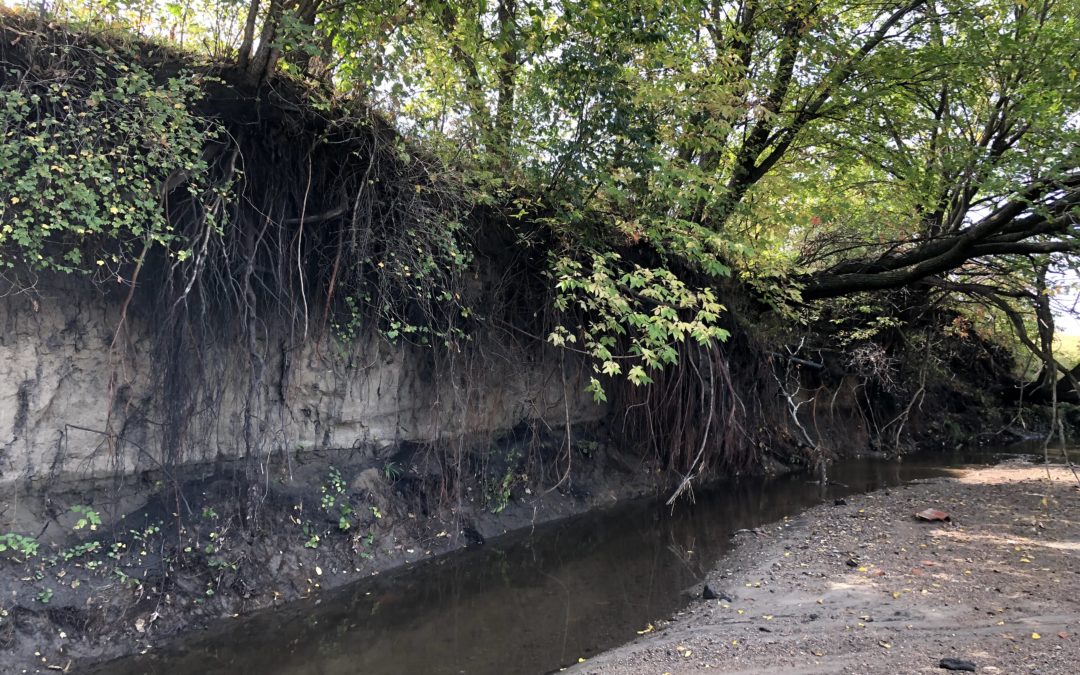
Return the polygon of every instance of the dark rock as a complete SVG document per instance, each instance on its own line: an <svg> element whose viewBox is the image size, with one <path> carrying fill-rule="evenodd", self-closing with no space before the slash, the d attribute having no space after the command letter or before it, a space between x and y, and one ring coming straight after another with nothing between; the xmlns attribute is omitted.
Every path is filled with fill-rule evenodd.
<svg viewBox="0 0 1080 675"><path fill-rule="evenodd" d="M460 531L465 538L466 542L466 546L471 547L484 545L485 539L479 531L472 527L466 526Z"/></svg>
<svg viewBox="0 0 1080 675"><path fill-rule="evenodd" d="M838 498L834 500L834 505L837 506L842 506L847 505L847 503L845 499L841 498Z"/></svg>
<svg viewBox="0 0 1080 675"><path fill-rule="evenodd" d="M860 563L859 562L856 558L850 558L846 561L846 565L850 567L858 567Z"/></svg>
<svg viewBox="0 0 1080 675"><path fill-rule="evenodd" d="M733 599L730 595L723 591L715 591L710 585L706 584L703 589L702 594L702 598L706 600L721 600L727 602L733 602Z"/></svg>
<svg viewBox="0 0 1080 675"><path fill-rule="evenodd" d="M949 658L943 658L939 663L939 667L946 670L976 672L976 666L974 662L959 659Z"/></svg>

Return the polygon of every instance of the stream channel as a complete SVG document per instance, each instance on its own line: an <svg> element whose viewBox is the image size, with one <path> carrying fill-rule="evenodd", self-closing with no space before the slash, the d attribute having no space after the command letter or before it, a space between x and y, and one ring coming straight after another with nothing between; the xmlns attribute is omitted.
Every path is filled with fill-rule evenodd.
<svg viewBox="0 0 1080 675"><path fill-rule="evenodd" d="M698 491L696 504L682 503L673 510L654 500L640 500L491 539L483 546L453 553L366 579L331 593L239 619L227 620L143 654L103 664L89 671L95 675L250 675L535 674L549 672L630 640L648 623L671 615L700 593L702 578L730 548L734 531L775 522L826 500L948 474L950 468L989 464L1042 452L1031 444L1003 449L971 449L957 452L910 455L899 461L871 459L846 460L830 467L830 483L824 489L800 473L769 479L741 479Z"/></svg>

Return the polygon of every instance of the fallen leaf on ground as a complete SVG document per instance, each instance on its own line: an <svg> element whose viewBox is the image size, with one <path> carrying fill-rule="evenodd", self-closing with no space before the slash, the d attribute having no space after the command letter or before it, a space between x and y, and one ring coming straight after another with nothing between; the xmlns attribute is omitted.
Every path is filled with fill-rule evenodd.
<svg viewBox="0 0 1080 675"><path fill-rule="evenodd" d="M946 521L950 520L949 514L943 511L935 509L926 509L915 514L915 517L920 520L927 521Z"/></svg>

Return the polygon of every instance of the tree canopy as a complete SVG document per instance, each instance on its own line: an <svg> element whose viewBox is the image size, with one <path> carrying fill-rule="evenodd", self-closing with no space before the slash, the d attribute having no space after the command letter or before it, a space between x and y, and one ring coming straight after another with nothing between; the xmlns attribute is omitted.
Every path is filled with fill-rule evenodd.
<svg viewBox="0 0 1080 675"><path fill-rule="evenodd" d="M509 217L542 221L555 235L549 270L560 311L585 315L579 329L558 324L548 340L560 345L576 344L597 359L597 371L648 382L648 370L674 361L680 341L724 339L716 282L736 274L776 307L800 308L813 301L900 288L919 288L1009 319L1019 330L1048 294L1047 271L1074 267L1080 201L1080 3L1074 0L641 0L607 3L590 0L247 0L34 2L28 8L95 25L117 26L175 44L235 70L254 92L283 76L306 81L332 101L357 100L384 114L402 133L421 141L460 176L476 203ZM631 360L625 369L615 345Z"/></svg>

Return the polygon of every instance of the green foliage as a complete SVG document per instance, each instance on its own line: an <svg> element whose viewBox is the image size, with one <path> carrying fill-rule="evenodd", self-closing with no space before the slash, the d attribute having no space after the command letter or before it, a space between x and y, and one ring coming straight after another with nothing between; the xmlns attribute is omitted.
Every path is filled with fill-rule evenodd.
<svg viewBox="0 0 1080 675"><path fill-rule="evenodd" d="M183 73L159 83L130 51L98 45L86 48L70 44L45 45L33 76L22 76L18 65L6 62L0 93L0 244L0 265L9 268L21 263L30 268L89 273L101 278L122 278L132 273L122 265L139 260L147 246L163 246L179 261L189 256L191 243L178 238L169 220L167 206L172 188L179 186L201 200L208 189L202 149L213 137L206 122L191 111L201 94L199 78Z"/></svg>
<svg viewBox="0 0 1080 675"><path fill-rule="evenodd" d="M399 479L405 472L405 468L399 463L388 459L384 464L383 469L383 474L387 481L393 482Z"/></svg>
<svg viewBox="0 0 1080 675"><path fill-rule="evenodd" d="M710 288L691 288L668 269L626 265L618 253L594 253L588 267L568 257L557 258L552 264L556 291L555 307L560 313L577 312L585 318L578 334L561 324L548 336L548 341L557 346L579 349L591 358L595 375L590 378L589 389L599 403L607 398L599 378L623 375L635 386L652 382L647 372L677 363L677 344L689 339L702 344L728 338L728 332L717 324L723 309Z"/></svg>
<svg viewBox="0 0 1080 675"><path fill-rule="evenodd" d="M73 530L80 530L86 528L92 531L96 531L101 522L100 514L86 505L76 505L71 507L71 512L78 514L80 517L73 526Z"/></svg>
<svg viewBox="0 0 1080 675"><path fill-rule="evenodd" d="M124 570L119 567L113 568L113 575L117 577L123 585L125 585L133 589L141 588L142 582L138 579L127 574Z"/></svg>
<svg viewBox="0 0 1080 675"><path fill-rule="evenodd" d="M354 510L349 500L346 496L346 484L339 470L331 465L328 474L327 482L320 486L321 497L320 508L329 515L336 516L339 529L343 531L350 529L352 525L351 517Z"/></svg>
<svg viewBox="0 0 1080 675"><path fill-rule="evenodd" d="M483 490L485 506L492 513L497 514L502 512L509 504L514 486L520 484L525 484L528 479L521 466L522 454L521 449L515 446L511 446L502 450L496 450L489 456L487 465L483 473Z"/></svg>
<svg viewBox="0 0 1080 675"><path fill-rule="evenodd" d="M25 558L29 558L37 555L39 547L38 543L34 538L10 532L0 535L0 553L6 553L11 556L19 555Z"/></svg>
<svg viewBox="0 0 1080 675"><path fill-rule="evenodd" d="M517 477L512 471L508 471L503 476L499 483L492 489L488 496L488 503L491 512L495 514L501 513L508 506L513 486L516 481Z"/></svg>
<svg viewBox="0 0 1080 675"><path fill-rule="evenodd" d="M65 562L69 562L76 559L85 557L99 552L104 549L101 542L96 540L82 543L70 548L66 549L59 554L59 559Z"/></svg>

